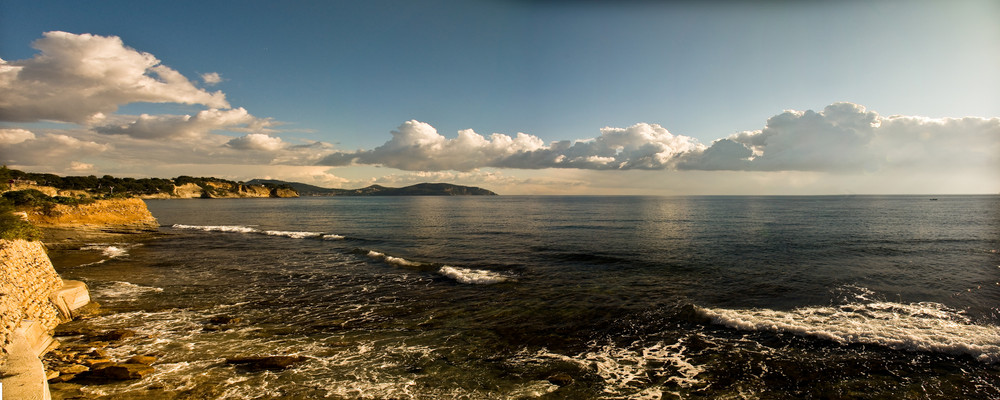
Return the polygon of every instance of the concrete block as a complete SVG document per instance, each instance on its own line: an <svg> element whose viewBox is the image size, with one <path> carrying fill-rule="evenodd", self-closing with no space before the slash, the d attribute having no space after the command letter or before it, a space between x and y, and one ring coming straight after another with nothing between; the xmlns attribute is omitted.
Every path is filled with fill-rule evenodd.
<svg viewBox="0 0 1000 400"><path fill-rule="evenodd" d="M15 337L20 337L37 358L49 350L54 341L50 333L42 324L37 321L31 320L24 320L15 331Z"/></svg>
<svg viewBox="0 0 1000 400"><path fill-rule="evenodd" d="M78 316L75 311L85 306L91 301L87 287L84 282L71 280L63 280L63 286L52 293L50 299L53 304L58 310L61 321L68 321Z"/></svg>

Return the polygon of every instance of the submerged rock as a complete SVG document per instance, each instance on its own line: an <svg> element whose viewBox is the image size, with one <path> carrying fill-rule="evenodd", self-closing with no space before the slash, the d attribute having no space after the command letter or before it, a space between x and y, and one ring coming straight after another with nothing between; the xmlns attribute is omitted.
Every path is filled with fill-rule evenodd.
<svg viewBox="0 0 1000 400"><path fill-rule="evenodd" d="M562 386L566 386L573 383L574 379L570 375L566 373L555 373L547 378L547 381L552 384L562 387Z"/></svg>
<svg viewBox="0 0 1000 400"><path fill-rule="evenodd" d="M145 376L152 373L156 370L148 365L142 364L124 363L120 364L116 363L97 365L91 372L90 377L117 380L124 380L141 379Z"/></svg>
<svg viewBox="0 0 1000 400"><path fill-rule="evenodd" d="M115 329L106 332L99 336L99 339L105 341L118 341L133 337L137 334L134 330L124 329Z"/></svg>
<svg viewBox="0 0 1000 400"><path fill-rule="evenodd" d="M252 370L269 370L284 369L298 363L303 362L310 358L301 356L265 356L261 357L241 357L227 358L226 363L236 365Z"/></svg>

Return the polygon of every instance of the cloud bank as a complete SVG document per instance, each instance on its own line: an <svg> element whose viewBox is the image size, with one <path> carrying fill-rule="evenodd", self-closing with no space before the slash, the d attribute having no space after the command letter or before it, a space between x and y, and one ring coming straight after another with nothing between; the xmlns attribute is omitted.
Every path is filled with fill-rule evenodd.
<svg viewBox="0 0 1000 400"><path fill-rule="evenodd" d="M411 171L466 171L486 167L528 169L564 168L591 170L691 170L864 172L888 168L958 166L979 167L1000 166L1000 118L982 118L974 117L936 119L907 116L882 117L860 105L849 103L834 103L819 111L787 111L769 118L763 129L738 133L715 141L709 147L690 137L672 134L658 124L641 123L625 128L604 127L595 138L547 143L535 136L519 133L514 137L496 133L487 138L470 130L459 131L457 137L449 139L441 135L430 125L419 121L407 121L392 133L392 140L371 150L332 153L321 160L320 165L339 166L363 164L384 166Z"/></svg>
<svg viewBox="0 0 1000 400"><path fill-rule="evenodd" d="M484 167L534 169L554 168L605 169L663 169L677 161L678 156L704 147L693 138L673 135L659 125L640 123L627 128L603 128L599 137L587 140L554 142L547 145L538 137L522 133L512 136L495 133L486 138L470 129L459 131L456 138L448 139L441 135L429 124L411 119L392 132L393 139L375 149L352 152L339 152L329 155L321 161L321 165L338 166L357 164L381 165L410 171L440 171L445 170L466 171Z"/></svg>

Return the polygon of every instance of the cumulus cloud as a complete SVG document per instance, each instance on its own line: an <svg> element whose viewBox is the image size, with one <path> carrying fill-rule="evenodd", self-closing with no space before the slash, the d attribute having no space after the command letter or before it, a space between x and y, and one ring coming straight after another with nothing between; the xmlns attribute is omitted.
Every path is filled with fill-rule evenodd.
<svg viewBox="0 0 1000 400"><path fill-rule="evenodd" d="M206 106L214 108L230 108L223 92L209 92L199 88L178 72L162 64L153 55L127 47L119 37L53 31L44 33L32 46L41 52L30 59L11 61L0 60L0 120L19 122L46 120L83 123L116 111L119 105L136 102L168 102Z"/></svg>
<svg viewBox="0 0 1000 400"><path fill-rule="evenodd" d="M260 131L274 125L273 121L252 116L245 109L241 108L221 110L217 109L202 110L195 115L152 115L144 114L135 119L123 124L101 126L94 128L98 133L113 135L125 135L137 138L149 139L170 138L193 138L203 136L214 130L253 131Z"/></svg>
<svg viewBox="0 0 1000 400"><path fill-rule="evenodd" d="M201 75L202 80L206 85L213 86L217 84L222 82L222 79L219 73L214 72L206 73Z"/></svg>
<svg viewBox="0 0 1000 400"><path fill-rule="evenodd" d="M848 103L837 103L826 107L823 111L788 111L770 118L762 130L743 132L716 141L704 151L689 153L678 165L678 169L705 170L810 171L843 172L856 172L909 167L942 168L1000 166L1000 118L979 118L975 117L935 119L909 116L882 117L860 105Z"/></svg>
<svg viewBox="0 0 1000 400"><path fill-rule="evenodd" d="M235 138L227 142L227 146L237 149L246 150L276 151L283 148L285 145L281 138L268 136L270 135L256 133L252 133L241 137Z"/></svg>
<svg viewBox="0 0 1000 400"><path fill-rule="evenodd" d="M35 139L34 133L24 129L15 128L11 129L0 129L0 144L7 145L12 145Z"/></svg>
<svg viewBox="0 0 1000 400"><path fill-rule="evenodd" d="M900 168L1000 168L1000 118L983 118L973 117L936 119L908 116L883 117L856 103L834 103L817 112L789 110L768 119L762 129L742 132L716 140L707 147L691 137L672 134L658 124L641 123L625 128L604 127L596 138L545 143L538 137L522 133L515 137L494 133L487 138L469 130L459 131L457 137L450 139L440 135L431 125L418 121L408 121L392 132L392 140L371 150L332 153L320 160L319 165L339 166L357 164L378 165L412 171L466 171L486 167L526 169L562 168L588 170L684 170L863 172Z"/></svg>
<svg viewBox="0 0 1000 400"><path fill-rule="evenodd" d="M661 169L673 163L679 155L703 148L694 138L673 135L659 125L651 124L637 124L628 128L603 128L598 138L573 142L561 141L547 145L538 137L519 132L515 137L494 133L487 138L469 129L460 131L457 137L448 140L428 124L411 119L392 132L393 139L372 150L334 153L322 160L320 164L335 166L355 164L381 165L406 170L434 171L449 170L464 171L484 167L499 167L529 169L559 168L608 169Z"/></svg>
<svg viewBox="0 0 1000 400"><path fill-rule="evenodd" d="M0 142L3 146L0 155L0 163L12 165L58 165L65 168L71 166L80 159L104 153L113 148L111 145L87 140L83 140L64 134L48 133L38 134L22 129L1 129L0 134Z"/></svg>

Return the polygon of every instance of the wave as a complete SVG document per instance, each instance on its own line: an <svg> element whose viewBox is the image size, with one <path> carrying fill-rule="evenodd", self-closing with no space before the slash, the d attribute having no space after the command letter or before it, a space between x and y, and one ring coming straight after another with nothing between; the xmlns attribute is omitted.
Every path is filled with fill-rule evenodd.
<svg viewBox="0 0 1000 400"><path fill-rule="evenodd" d="M419 267L424 265L423 263L407 260L403 258L391 256L375 251L371 250L366 253L368 257L381 260L389 264L406 267Z"/></svg>
<svg viewBox="0 0 1000 400"><path fill-rule="evenodd" d="M471 284L484 285L500 283L515 280L509 276L501 273L485 270L456 267L445 265L436 270L438 274L464 284ZM435 264L417 262L398 257L391 256L374 250L369 250L365 254L371 258L383 261L389 264L405 267L423 267L434 266Z"/></svg>
<svg viewBox="0 0 1000 400"><path fill-rule="evenodd" d="M442 266L438 272L439 274L455 280L461 283L470 284L492 284L514 280L506 275L491 271L463 268L448 266Z"/></svg>
<svg viewBox="0 0 1000 400"><path fill-rule="evenodd" d="M97 244L95 245L91 245L85 246L80 248L80 250L101 250L103 256L110 258L114 258L124 256L128 254L126 246L105 245L101 244Z"/></svg>
<svg viewBox="0 0 1000 400"><path fill-rule="evenodd" d="M175 224L171 226L176 229L199 230L209 232L223 232L246 233L256 233L260 231L252 227L235 225L235 226L228 225L208 226L189 225L181 224Z"/></svg>
<svg viewBox="0 0 1000 400"><path fill-rule="evenodd" d="M323 235L322 233L313 232L285 231L269 230L262 233L271 236L282 236L291 238L296 239L319 237Z"/></svg>
<svg viewBox="0 0 1000 400"><path fill-rule="evenodd" d="M696 313L714 323L741 330L783 332L828 340L841 344L859 343L883 346L898 350L935 352L956 355L969 355L982 362L993 364L1000 361L1000 326L975 325L965 316L938 303L925 302L909 304L886 302L867 303L825 307L804 307L789 311L779 311L767 309L720 309L693 307Z"/></svg>
<svg viewBox="0 0 1000 400"><path fill-rule="evenodd" d="M295 239L318 238L325 240L344 240L344 236L333 234L327 234L319 232L299 231L265 230L260 230L249 226L233 225L207 225L209 226L195 225L175 224L171 226L176 229L197 230L208 232L242 233L249 234L261 234L271 236L280 236Z"/></svg>
<svg viewBox="0 0 1000 400"><path fill-rule="evenodd" d="M80 266L89 266L102 264L112 259L128 256L128 248L135 245L124 245L120 244L116 245L100 244L91 244L82 247L78 250L87 250L94 251L99 250L104 258L98 261L79 265Z"/></svg>

